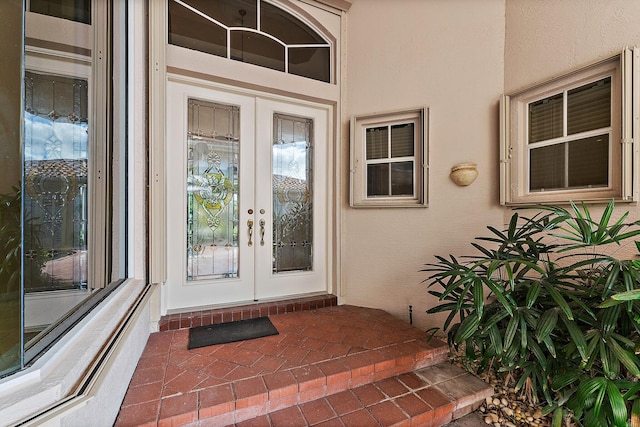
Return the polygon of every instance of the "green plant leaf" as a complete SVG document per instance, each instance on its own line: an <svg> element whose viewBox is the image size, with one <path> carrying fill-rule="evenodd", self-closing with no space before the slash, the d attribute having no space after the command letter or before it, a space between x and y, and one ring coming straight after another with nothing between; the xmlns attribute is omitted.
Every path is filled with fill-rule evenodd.
<svg viewBox="0 0 640 427"><path fill-rule="evenodd" d="M561 315L561 318L567 329L572 339L573 343L576 347L582 359L585 363L588 359L587 354L587 347L586 342L581 330L572 319L565 317L565 315Z"/></svg>
<svg viewBox="0 0 640 427"><path fill-rule="evenodd" d="M569 320L573 320L573 314L570 307L566 301L562 296L555 288L553 284L549 284L543 281L543 286L547 292Z"/></svg>
<svg viewBox="0 0 640 427"><path fill-rule="evenodd" d="M476 316L468 316L460 325L456 333L455 338L455 342L459 344L463 343L467 340L475 333L479 326L480 322L480 318Z"/></svg>
<svg viewBox="0 0 640 427"><path fill-rule="evenodd" d="M479 281L474 281L473 287L473 291L474 309L476 310L476 314L480 319L483 314L485 301L484 300L484 290L482 281L478 280Z"/></svg>
<svg viewBox="0 0 640 427"><path fill-rule="evenodd" d="M632 406L631 415L631 425L634 427L640 424L640 399L635 399L633 402Z"/></svg>
<svg viewBox="0 0 640 427"><path fill-rule="evenodd" d="M504 336L504 345L505 349L511 346L517 331L519 323L519 314L516 314L512 316L507 325Z"/></svg>
<svg viewBox="0 0 640 427"><path fill-rule="evenodd" d="M622 348L615 339L609 340L610 347L613 353L628 370L631 374L637 378L640 377L640 370L639 361L637 357L632 353Z"/></svg>
<svg viewBox="0 0 640 427"><path fill-rule="evenodd" d="M552 384L552 390L559 391L573 384L581 378L584 374L582 370L574 369L572 370L568 370L564 373L556 375L553 379Z"/></svg>
<svg viewBox="0 0 640 427"><path fill-rule="evenodd" d="M540 283L537 281L532 283L527 292L525 303L527 308L531 308L536 301L540 293L541 287Z"/></svg>
<svg viewBox="0 0 640 427"><path fill-rule="evenodd" d="M627 417L627 410L625 402L621 393L617 386L614 382L609 380L607 383L607 395L611 409L612 414L614 423L616 427L626 427Z"/></svg>
<svg viewBox="0 0 640 427"><path fill-rule="evenodd" d="M535 334L538 342L544 341L554 329L557 323L558 315L558 311L555 307L547 310L540 316L536 330Z"/></svg>
<svg viewBox="0 0 640 427"><path fill-rule="evenodd" d="M499 329L495 324L488 328L488 332L491 344L494 348L497 355L501 355L503 352L503 347L502 338Z"/></svg>
<svg viewBox="0 0 640 427"><path fill-rule="evenodd" d="M618 293L611 296L611 300L612 299L616 301L623 301L640 300L640 289L634 289L627 291Z"/></svg>

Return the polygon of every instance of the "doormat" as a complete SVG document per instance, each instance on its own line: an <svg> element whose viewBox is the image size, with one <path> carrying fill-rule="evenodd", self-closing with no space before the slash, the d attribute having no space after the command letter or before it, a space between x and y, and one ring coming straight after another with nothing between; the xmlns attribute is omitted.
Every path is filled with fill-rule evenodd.
<svg viewBox="0 0 640 427"><path fill-rule="evenodd" d="M198 348L213 345L247 340L280 334L267 316L257 318L203 326L189 328L189 338L188 349Z"/></svg>

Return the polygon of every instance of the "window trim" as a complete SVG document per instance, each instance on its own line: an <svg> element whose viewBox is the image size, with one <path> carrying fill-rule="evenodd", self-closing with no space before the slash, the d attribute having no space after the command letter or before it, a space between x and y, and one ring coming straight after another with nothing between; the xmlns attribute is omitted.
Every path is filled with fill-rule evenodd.
<svg viewBox="0 0 640 427"><path fill-rule="evenodd" d="M638 61L639 54L637 48L625 49L620 54L522 90L510 95L503 95L500 104L500 205L515 205L541 203L565 203L572 200L589 201L605 201L613 199L623 202L638 202L637 167L637 154L634 149L633 135L638 135L638 124L632 113L639 111L638 83ZM595 81L608 75L612 76L612 112L609 173L609 184L606 188L580 189L567 189L530 192L528 187L529 173L527 141L527 106L529 102L539 99Z"/></svg>
<svg viewBox="0 0 640 427"><path fill-rule="evenodd" d="M428 207L428 121L429 111L427 107L418 108L382 113L376 113L368 115L352 116L350 123L351 140L350 151L350 206L356 208L379 207ZM414 170L414 193L412 197L403 196L375 197L368 197L366 190L367 168L366 155L366 146L365 137L367 128L386 126L411 122L416 123L414 146L415 165Z"/></svg>

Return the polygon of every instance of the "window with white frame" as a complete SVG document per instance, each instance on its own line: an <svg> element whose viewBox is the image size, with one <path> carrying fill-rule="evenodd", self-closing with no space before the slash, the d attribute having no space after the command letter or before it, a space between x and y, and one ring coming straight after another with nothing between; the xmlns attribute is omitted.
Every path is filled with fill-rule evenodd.
<svg viewBox="0 0 640 427"><path fill-rule="evenodd" d="M351 121L351 206L356 207L413 206L426 206L427 202L426 192L427 186L426 162L427 144L427 109L418 109L398 112L353 117Z"/></svg>
<svg viewBox="0 0 640 427"><path fill-rule="evenodd" d="M503 98L501 109L502 122L501 167L501 204L566 202L571 200L594 201L612 199L637 200L637 189L633 189L633 119L632 82L634 74L633 63L637 61L637 52L626 49L621 55Z"/></svg>

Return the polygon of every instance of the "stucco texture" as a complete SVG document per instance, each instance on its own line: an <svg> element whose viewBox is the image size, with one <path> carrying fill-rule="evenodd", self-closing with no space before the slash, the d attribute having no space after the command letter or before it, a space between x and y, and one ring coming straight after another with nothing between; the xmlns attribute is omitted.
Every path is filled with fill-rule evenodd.
<svg viewBox="0 0 640 427"><path fill-rule="evenodd" d="M424 313L438 301L428 294L423 280L427 274L419 271L424 264L435 260L434 255L472 253L469 242L474 236L485 235L485 225L501 225L503 217L498 198L498 100L503 90L505 10L505 0L458 0L453 2L444 0L355 0L347 16L346 70L346 106L343 117L343 137L348 141L349 117L425 106L429 108L429 208L376 208L356 209L348 207L348 180L344 183L341 236L341 295L347 304L381 308L401 318L408 319L408 306L413 305L413 323L422 328L441 325L443 317ZM469 187L458 187L449 178L451 167L467 160L478 164L479 176ZM345 176L348 176L349 150L345 142L342 154Z"/></svg>

